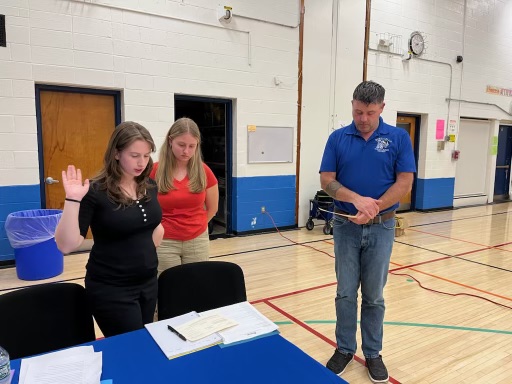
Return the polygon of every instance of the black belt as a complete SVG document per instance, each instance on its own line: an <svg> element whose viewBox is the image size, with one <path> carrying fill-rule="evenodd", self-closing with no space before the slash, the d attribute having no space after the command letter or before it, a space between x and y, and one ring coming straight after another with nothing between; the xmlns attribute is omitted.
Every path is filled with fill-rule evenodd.
<svg viewBox="0 0 512 384"><path fill-rule="evenodd" d="M366 223L362 225L365 225L380 224L385 221L389 220L395 216L395 211L390 211L376 216L372 219L371 219ZM343 211L336 207L335 206L334 211L335 213L339 213L345 215L351 215L350 213Z"/></svg>

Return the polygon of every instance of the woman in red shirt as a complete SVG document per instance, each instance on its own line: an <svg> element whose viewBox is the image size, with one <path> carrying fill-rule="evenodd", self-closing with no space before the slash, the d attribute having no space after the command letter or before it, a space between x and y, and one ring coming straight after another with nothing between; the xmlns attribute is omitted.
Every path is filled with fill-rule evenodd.
<svg viewBox="0 0 512 384"><path fill-rule="evenodd" d="M150 177L155 178L158 189L158 200L162 208L162 222L164 229L164 239L158 250L159 265L158 272L160 273L169 268L177 265L200 261L206 261L209 257L209 246L208 223L217 212L219 196L217 179L209 167L202 161L200 132L196 123L188 118L180 118L172 125L167 134L166 139L160 149L158 162L154 164Z"/></svg>

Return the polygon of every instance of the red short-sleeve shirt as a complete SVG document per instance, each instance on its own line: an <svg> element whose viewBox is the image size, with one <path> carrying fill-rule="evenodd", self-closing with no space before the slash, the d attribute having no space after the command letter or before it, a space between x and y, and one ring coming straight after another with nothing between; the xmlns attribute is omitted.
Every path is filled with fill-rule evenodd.
<svg viewBox="0 0 512 384"><path fill-rule="evenodd" d="M195 238L203 233L207 227L207 212L205 208L206 190L199 193L191 193L188 188L189 179L186 175L182 180L173 179L173 184L176 189L170 190L167 194L158 193L158 200L162 209L162 224L164 228L164 239L187 241ZM207 189L218 184L217 179L209 167L203 163L207 181ZM158 166L158 162L156 162L153 167L150 177L154 179Z"/></svg>

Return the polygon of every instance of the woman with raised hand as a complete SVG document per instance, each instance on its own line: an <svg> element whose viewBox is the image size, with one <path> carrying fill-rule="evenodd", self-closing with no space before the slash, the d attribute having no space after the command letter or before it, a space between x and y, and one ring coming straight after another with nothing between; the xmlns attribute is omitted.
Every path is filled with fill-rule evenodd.
<svg viewBox="0 0 512 384"><path fill-rule="evenodd" d="M162 240L163 228L161 224L162 211L158 202L155 182L148 177L152 167L151 153L155 151L155 145L148 130L136 122L123 122L114 129L105 154L103 169L91 180L82 181L81 171L70 164L67 170L61 173L66 196L62 217L57 227L55 236L58 248L64 253L74 252L81 245L90 226L94 241L86 268L85 285L87 298L96 321L105 337L143 328L144 324L152 322L157 300L157 257L156 248Z"/></svg>
<svg viewBox="0 0 512 384"><path fill-rule="evenodd" d="M214 216L218 209L219 194L217 179L209 167L202 161L200 132L196 123L188 118L180 118L171 126L159 151L159 162L154 164L151 176L156 181L158 188L158 199L162 208L162 223L165 231L162 243L158 250L159 265L158 269L159 273L173 266L194 262L209 260L209 244L208 223Z"/></svg>

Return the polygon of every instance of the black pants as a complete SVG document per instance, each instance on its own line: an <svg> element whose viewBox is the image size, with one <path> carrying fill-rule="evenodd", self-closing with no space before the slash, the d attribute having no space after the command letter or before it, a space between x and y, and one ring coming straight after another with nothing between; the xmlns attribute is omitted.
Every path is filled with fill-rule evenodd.
<svg viewBox="0 0 512 384"><path fill-rule="evenodd" d="M94 317L98 325L105 337L113 336L119 334L140 329L146 324L152 322L156 306L158 287L156 276L137 284L122 286L113 285L103 281L99 281L87 276L85 277L85 285L88 302Z"/></svg>

